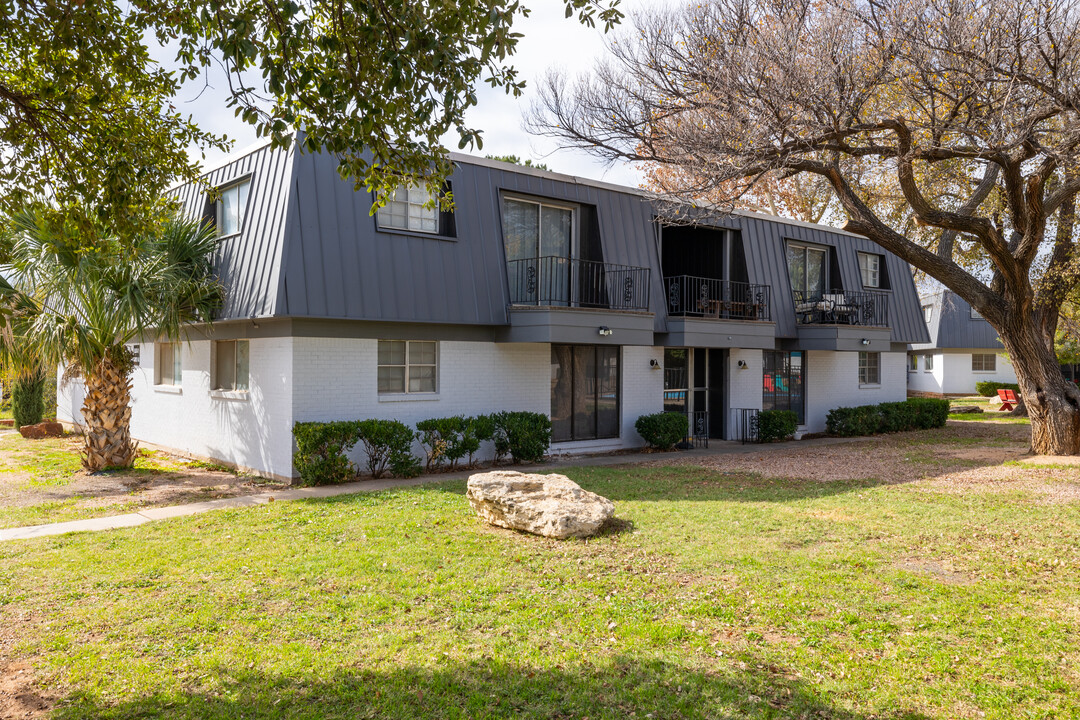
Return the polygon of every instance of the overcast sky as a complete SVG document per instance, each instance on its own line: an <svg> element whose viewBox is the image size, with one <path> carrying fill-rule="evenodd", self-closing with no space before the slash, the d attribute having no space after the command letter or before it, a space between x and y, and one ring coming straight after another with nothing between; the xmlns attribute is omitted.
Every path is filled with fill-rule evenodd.
<svg viewBox="0 0 1080 720"><path fill-rule="evenodd" d="M564 16L564 4L559 0L532 0L530 18L515 23L515 30L524 34L512 62L527 82L526 93L520 98L514 98L485 84L478 86L479 104L467 114L467 124L483 131L484 147L480 154L500 155L513 154L547 164L551 170L637 187L641 173L627 164L609 166L580 151L558 150L554 141L529 135L522 128L523 114L528 110L540 78L552 67L574 74L589 71L606 50L602 29L592 29ZM211 87L204 89L202 84L185 88L178 99L181 110L193 115L197 123L206 130L225 134L235 141L234 149L239 150L257 141L251 126L235 118L224 102L227 88L223 76L210 77ZM667 0L622 0L620 7L626 13ZM210 150L205 163L214 163L223 153ZM457 137L447 138L449 148L456 149Z"/></svg>

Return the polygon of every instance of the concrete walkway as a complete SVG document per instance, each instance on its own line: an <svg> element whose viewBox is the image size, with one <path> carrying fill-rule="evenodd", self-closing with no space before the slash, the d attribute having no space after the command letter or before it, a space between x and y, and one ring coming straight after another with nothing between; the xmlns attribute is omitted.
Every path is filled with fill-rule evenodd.
<svg viewBox="0 0 1080 720"><path fill-rule="evenodd" d="M391 479L369 480L334 485L300 488L179 505L151 508L133 513L41 525L0 529L0 542L80 532L99 531L137 526L153 521L199 514L213 510L257 506L271 502L325 498L464 479L478 470L463 470L408 479ZM794 448L817 447L862 441L868 438L822 438L790 443L759 445L713 440L711 447L668 453L636 453L584 456L563 456L542 464L515 466L504 468L522 471L547 471L570 467L593 467L660 462L667 460L683 462L693 459L726 455L785 451Z"/></svg>

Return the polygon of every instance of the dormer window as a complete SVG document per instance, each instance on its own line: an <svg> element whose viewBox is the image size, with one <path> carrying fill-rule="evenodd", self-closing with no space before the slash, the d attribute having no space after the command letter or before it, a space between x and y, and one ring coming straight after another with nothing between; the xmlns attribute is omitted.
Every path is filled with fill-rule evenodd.
<svg viewBox="0 0 1080 720"><path fill-rule="evenodd" d="M219 198L216 204L216 225L219 237L226 237L238 234L242 231L249 190L250 180L246 179L240 182L219 189Z"/></svg>
<svg viewBox="0 0 1080 720"><path fill-rule="evenodd" d="M387 200L386 204L376 212L379 227L435 234L439 233L439 209L436 203L432 203L432 196L425 187L416 187L409 186L396 188Z"/></svg>

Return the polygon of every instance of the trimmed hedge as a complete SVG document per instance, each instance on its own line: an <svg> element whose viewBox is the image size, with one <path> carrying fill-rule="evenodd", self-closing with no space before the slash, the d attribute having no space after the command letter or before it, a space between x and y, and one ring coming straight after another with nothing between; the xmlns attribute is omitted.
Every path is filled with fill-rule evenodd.
<svg viewBox="0 0 1080 720"><path fill-rule="evenodd" d="M998 389L1011 389L1019 394L1019 386L1015 383L1006 383L991 381L976 382L976 392L983 397L996 397Z"/></svg>
<svg viewBox="0 0 1080 720"><path fill-rule="evenodd" d="M830 435L849 437L944 427L949 411L949 401L945 399L931 398L911 398L905 401L835 409L829 412L827 418L827 431Z"/></svg>
<svg viewBox="0 0 1080 720"><path fill-rule="evenodd" d="M448 462L451 468L455 467L457 463L468 451L463 444L464 416L459 416L422 420L416 424L417 438L424 448L426 456L426 470L430 471L436 468L444 462Z"/></svg>
<svg viewBox="0 0 1080 720"><path fill-rule="evenodd" d="M791 436L796 432L798 425L798 418L795 412L788 410L768 410L758 413L758 441L762 443L772 442L785 439Z"/></svg>
<svg viewBox="0 0 1080 720"><path fill-rule="evenodd" d="M297 451L293 457L293 463L300 476L300 485L321 485L342 483L354 478L357 474L355 466L345 456L360 440L359 423L355 421L341 421L337 422L298 422L294 424L293 434L296 441Z"/></svg>
<svg viewBox="0 0 1080 720"><path fill-rule="evenodd" d="M501 458L509 455L515 463L528 462L537 462L542 460L550 446L551 434L551 422L546 414L523 411L516 412L501 412L491 416L494 423L493 439L495 444L496 463Z"/></svg>
<svg viewBox="0 0 1080 720"><path fill-rule="evenodd" d="M368 469L373 478L379 478L388 468L394 477L414 477L421 472L421 463L412 453L412 444L415 437L413 430L403 423L392 420L380 420L370 419L358 422L360 442L362 442L367 456Z"/></svg>
<svg viewBox="0 0 1080 720"><path fill-rule="evenodd" d="M672 450L675 445L687 437L689 426L688 418L683 414L675 412L662 412L640 416L635 422L635 428L649 446L664 451Z"/></svg>

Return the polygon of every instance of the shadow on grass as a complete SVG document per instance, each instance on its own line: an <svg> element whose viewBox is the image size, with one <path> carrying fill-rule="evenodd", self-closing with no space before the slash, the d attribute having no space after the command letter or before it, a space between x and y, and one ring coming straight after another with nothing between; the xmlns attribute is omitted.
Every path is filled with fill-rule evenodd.
<svg viewBox="0 0 1080 720"><path fill-rule="evenodd" d="M925 715L899 709L865 716L837 706L802 682L770 670L697 672L660 661L643 662L622 656L606 666L540 669L495 662L447 663L435 669L406 667L384 671L358 669L313 680L224 669L214 678L214 689L145 696L115 703L97 701L90 694L76 693L60 699L52 717L66 720L89 718L198 718L208 720L247 718L377 718L409 720L420 718L629 718L750 718L838 720L927 720Z"/></svg>

